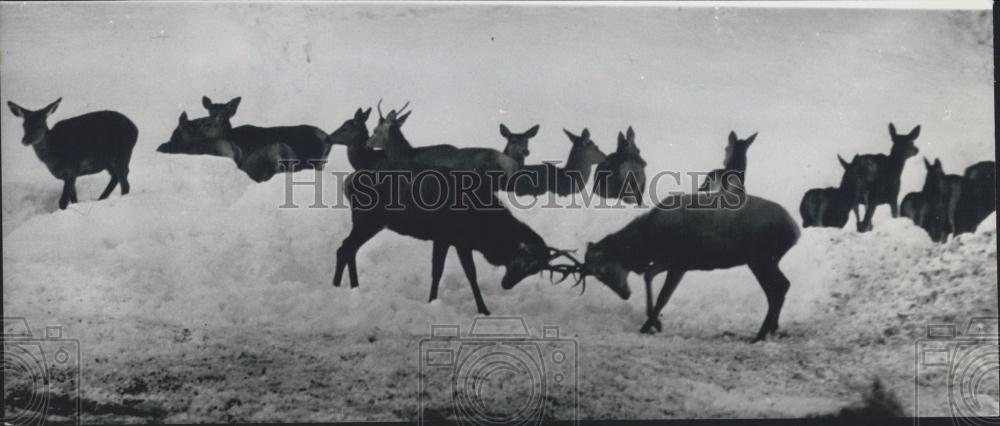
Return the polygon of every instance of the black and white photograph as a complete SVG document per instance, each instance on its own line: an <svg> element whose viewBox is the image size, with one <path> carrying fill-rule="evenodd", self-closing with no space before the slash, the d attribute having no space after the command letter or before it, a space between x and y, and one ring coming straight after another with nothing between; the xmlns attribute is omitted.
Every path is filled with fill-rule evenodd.
<svg viewBox="0 0 1000 426"><path fill-rule="evenodd" d="M523 425L706 419L792 419L827 423L951 420L957 424L994 424L1000 415L996 210L995 5L987 0L684 2L351 1L0 2L0 182L2 190L3 425L388 422L412 424Z"/></svg>

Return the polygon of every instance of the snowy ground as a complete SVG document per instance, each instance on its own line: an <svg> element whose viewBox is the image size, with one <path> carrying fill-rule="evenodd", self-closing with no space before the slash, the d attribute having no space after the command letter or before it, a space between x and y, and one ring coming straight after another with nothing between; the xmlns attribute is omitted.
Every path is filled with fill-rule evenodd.
<svg viewBox="0 0 1000 426"><path fill-rule="evenodd" d="M458 324L467 330L475 312L470 292L453 253L449 258L439 301L427 304L430 244L383 232L362 249L358 259L362 286L354 290L330 286L334 251L351 227L347 209L278 209L286 194L281 176L256 186L224 160L173 156L155 164L178 178L167 181L135 179L133 194L93 203L105 177L89 177L80 184L82 203L53 213L57 182L30 184L4 183L4 315L27 317L37 333L45 324L62 324L65 336L80 340L84 421L137 421L413 420L418 412L418 345L432 324ZM585 294L534 276L508 292L497 285L503 271L476 257L486 302L496 316L522 316L537 337L542 325L558 325L562 335L579 341L579 418L620 418L800 416L832 412L855 401L877 375L908 407L914 391L914 344L930 323L957 323L962 330L968 317L997 315L995 215L980 232L937 246L906 220L883 220L872 233L809 228L781 264L792 283L782 318L782 338L755 346L746 342L762 321L767 302L746 268L688 274L664 312L664 333L648 337L637 332L643 318L641 279L632 276L635 297L625 302L593 280ZM556 247L578 248L621 226L642 210L534 210L514 211ZM940 376L920 377L921 391L944 398L946 388ZM566 395L557 394L554 417L573 417ZM324 177L324 201L334 203L339 188L330 175ZM298 187L293 199L302 206L313 203L313 188ZM493 391L499 401L517 396L515 387ZM449 406L432 406L429 415L448 415ZM947 405L937 405L930 413L948 415ZM312 171L293 175L296 180L312 179Z"/></svg>

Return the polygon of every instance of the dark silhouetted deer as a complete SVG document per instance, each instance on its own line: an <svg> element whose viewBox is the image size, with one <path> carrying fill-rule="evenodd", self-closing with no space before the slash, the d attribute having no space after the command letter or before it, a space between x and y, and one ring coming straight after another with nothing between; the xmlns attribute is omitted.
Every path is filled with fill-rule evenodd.
<svg viewBox="0 0 1000 426"><path fill-rule="evenodd" d="M635 133L630 125L625 133L618 132L617 148L615 152L609 155L596 166L594 185L594 193L604 198L620 199L627 203L642 205L642 196L645 190L646 180L644 169L647 162L640 156L640 152L635 143Z"/></svg>
<svg viewBox="0 0 1000 426"><path fill-rule="evenodd" d="M433 241L431 290L429 300L435 301L448 249L454 245L473 292L478 312L485 315L490 315L480 292L472 252L479 251L490 264L504 266L506 270L500 286L509 290L526 277L544 270L563 271L550 265L550 261L561 255L572 258L568 253L548 247L542 237L518 220L502 205L494 192L482 185L473 187L470 195L485 201L481 207L458 206L463 193L459 190L454 170L411 163L392 163L387 168L404 172L405 179L396 179L382 171L358 171L348 177L345 191L351 204L352 229L336 253L336 270L332 285L339 287L345 266L349 271L351 287L358 287L356 255L361 246L385 228L416 239Z"/></svg>
<svg viewBox="0 0 1000 426"><path fill-rule="evenodd" d="M98 199L106 199L117 185L121 183L121 195L129 194L130 188L128 179L130 158L137 140L138 130L132 121L123 114L113 111L101 111L88 113L60 121L50 129L47 124L47 118L55 112L61 102L60 98L41 110L31 111L9 101L8 106L14 115L23 119L24 136L21 143L33 148L37 156L46 166L52 175L64 182L63 190L58 204L60 209L65 209L69 203L79 202L74 184L78 176L94 174L106 170L112 178Z"/></svg>
<svg viewBox="0 0 1000 426"><path fill-rule="evenodd" d="M358 108L353 117L345 122L327 137L327 143L334 145L345 145L347 149L347 157L352 167L356 170L372 170L380 168L386 160L385 152L367 148L367 142L370 136L366 123L371 113L371 108L364 110Z"/></svg>
<svg viewBox="0 0 1000 426"><path fill-rule="evenodd" d="M850 212L855 206L854 201L857 197L857 177L852 164L845 161L838 154L838 159L844 171L839 187L816 188L808 190L804 195L800 205L800 214L803 220L803 227L828 227L843 228L848 221Z"/></svg>
<svg viewBox="0 0 1000 426"><path fill-rule="evenodd" d="M957 234L958 227L957 214L962 196L962 191L965 184L965 177L958 175L949 175L944 172L942 164L938 158L932 165L925 157L924 162L927 172L922 192L924 200L923 207L927 211L923 214L922 227L929 233L932 240L936 242L945 242L949 234Z"/></svg>
<svg viewBox="0 0 1000 426"><path fill-rule="evenodd" d="M745 193L745 176L747 164L747 151L756 138L757 132L746 139L739 139L733 130L728 137L728 143L725 149L725 155L723 164L724 168L713 170L707 174L703 184L699 187L699 191L714 192L722 190L741 193Z"/></svg>
<svg viewBox="0 0 1000 426"><path fill-rule="evenodd" d="M858 164L856 169L860 183L856 205L865 205L865 216L862 220L856 207L855 212L858 232L870 231L872 227L871 220L877 206L883 204L889 204L893 218L898 217L898 195L900 187L900 178L906 160L916 155L919 151L914 142L921 132L919 124L907 134L898 134L894 125L890 122L889 129L893 145L889 155L879 154L868 154L859 156L856 160Z"/></svg>
<svg viewBox="0 0 1000 426"><path fill-rule="evenodd" d="M552 163L544 163L524 166L514 174L512 178L507 181L506 189L520 196L526 195L539 196L549 192L562 196L579 193L585 188L591 174L591 168L607 158L606 154L590 139L590 132L585 127L579 136L575 135L567 130L563 130L572 144L565 166L559 167Z"/></svg>
<svg viewBox="0 0 1000 426"><path fill-rule="evenodd" d="M232 158L240 169L256 182L267 181L277 173L310 169L322 170L331 146L326 142L327 134L317 127L307 125L272 127L261 127L246 125L233 128L229 127L228 120L224 123L210 117L189 120L185 112L180 115L178 124L169 141L159 146L157 151L164 153L175 154L211 155Z"/></svg>
<svg viewBox="0 0 1000 426"><path fill-rule="evenodd" d="M703 192L668 196L650 211L633 220L623 228L595 243L588 243L584 264L578 268L581 283L587 274L595 276L623 299L628 299L631 293L627 280L628 272L644 274L647 300L647 320L640 330L644 333L662 330L659 314L687 271L724 269L747 264L763 289L768 301L768 310L762 325L753 341L759 341L778 329L778 319L790 284L779 268L779 261L796 243L800 234L798 226L786 210L776 203L749 195L742 208L705 208L703 201L695 201L694 197L713 197ZM661 272L669 273L653 305L652 280Z"/></svg>
<svg viewBox="0 0 1000 426"><path fill-rule="evenodd" d="M370 148L383 149L387 159L395 162L400 161L426 165L444 167L457 170L470 170L487 175L493 173L499 178L511 176L519 167L516 160L495 149L485 148L460 148L445 144L419 147L413 147L401 132L401 128L412 111L402 114L406 105L398 111L393 110L383 118L379 104L380 122L373 131L367 145Z"/></svg>
<svg viewBox="0 0 1000 426"><path fill-rule="evenodd" d="M526 156L530 155L529 144L529 140L537 135L539 129L539 125L534 126L522 133L512 133L502 122L500 125L500 132L507 142L503 153L512 158L517 162L519 167L523 167Z"/></svg>

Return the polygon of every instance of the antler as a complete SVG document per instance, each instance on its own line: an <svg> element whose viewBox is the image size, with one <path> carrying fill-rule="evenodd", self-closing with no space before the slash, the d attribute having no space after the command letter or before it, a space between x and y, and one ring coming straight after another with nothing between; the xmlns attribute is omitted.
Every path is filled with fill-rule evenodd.
<svg viewBox="0 0 1000 426"><path fill-rule="evenodd" d="M382 119L384 118L380 106L382 102L382 100L384 99L380 98L377 105L377 110L379 114L379 118Z"/></svg>
<svg viewBox="0 0 1000 426"><path fill-rule="evenodd" d="M411 102L409 101L408 100L398 112L397 114L402 114L405 110L409 104Z"/></svg>
<svg viewBox="0 0 1000 426"><path fill-rule="evenodd" d="M557 281L553 282L557 284L563 282L570 274L576 274L578 277L572 287L581 286L581 295L585 292L586 286L586 265L570 254L577 250L562 250L549 247L550 257L550 261L559 257L564 257L573 262L573 265L564 264L558 265L552 265L547 268L550 272L550 279L552 279L552 273L561 273L562 277Z"/></svg>

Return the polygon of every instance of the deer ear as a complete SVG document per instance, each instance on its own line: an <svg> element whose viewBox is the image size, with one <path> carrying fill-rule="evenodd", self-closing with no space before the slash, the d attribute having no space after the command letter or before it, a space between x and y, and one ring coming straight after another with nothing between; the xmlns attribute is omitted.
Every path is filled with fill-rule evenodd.
<svg viewBox="0 0 1000 426"><path fill-rule="evenodd" d="M578 138L578 137L566 129L564 128L563 130L570 140L575 143L575 142Z"/></svg>
<svg viewBox="0 0 1000 426"><path fill-rule="evenodd" d="M590 133L588 129L586 128L584 128L580 136L582 139L586 140L590 139Z"/></svg>
<svg viewBox="0 0 1000 426"><path fill-rule="evenodd" d="M729 135L728 136L728 143L731 144L735 144L738 138L734 131L731 131Z"/></svg>
<svg viewBox="0 0 1000 426"><path fill-rule="evenodd" d="M920 133L921 127L922 126L918 125L907 135L912 139L916 138L918 137Z"/></svg>
<svg viewBox="0 0 1000 426"><path fill-rule="evenodd" d="M932 164L928 161L926 157L923 157L923 161L927 170L931 170L933 168Z"/></svg>
<svg viewBox="0 0 1000 426"><path fill-rule="evenodd" d="M850 167L850 163L846 162L838 153L837 157L841 165L844 169L848 169Z"/></svg>
<svg viewBox="0 0 1000 426"><path fill-rule="evenodd" d="M626 137L628 141L634 143L635 133L631 125L627 129L626 133Z"/></svg>
<svg viewBox="0 0 1000 426"><path fill-rule="evenodd" d="M938 169L942 169L943 171L943 166L939 158L936 158L935 160L934 167Z"/></svg>
<svg viewBox="0 0 1000 426"><path fill-rule="evenodd" d="M18 117L22 117L23 118L26 114L27 110L26 110L18 105L11 101L7 102L9 108L14 115Z"/></svg>
<svg viewBox="0 0 1000 426"><path fill-rule="evenodd" d="M897 132L895 127L893 123L891 121L889 124L889 131L891 136L897 136Z"/></svg>
<svg viewBox="0 0 1000 426"><path fill-rule="evenodd" d="M627 140L625 135L621 132L619 132L618 135L618 141L619 145L627 144Z"/></svg>
<svg viewBox="0 0 1000 426"><path fill-rule="evenodd" d="M501 123L499 129L500 127L500 134L505 138L511 138L511 133L507 127L502 123Z"/></svg>
<svg viewBox="0 0 1000 426"><path fill-rule="evenodd" d="M229 101L225 106L225 113L228 117L232 117L237 111L239 105L241 101L241 97L237 97Z"/></svg>
<svg viewBox="0 0 1000 426"><path fill-rule="evenodd" d="M363 112L363 114L362 118L365 122L370 116L371 111L372 113L372 109L370 106L368 109Z"/></svg>
<svg viewBox="0 0 1000 426"><path fill-rule="evenodd" d="M207 96L203 96L202 99L202 104L204 108L209 109L212 107L212 101Z"/></svg>
<svg viewBox="0 0 1000 426"><path fill-rule="evenodd" d="M527 138L532 138L536 136L539 130L540 126L536 124L536 125L532 127L527 131L523 135Z"/></svg>
<svg viewBox="0 0 1000 426"><path fill-rule="evenodd" d="M412 112L413 111L409 111L404 114L403 115L398 117L396 121L397 125L401 126L401 125L405 123L405 122Z"/></svg>
<svg viewBox="0 0 1000 426"><path fill-rule="evenodd" d="M188 117L186 113L186 111L183 111L179 118L179 124L184 124L188 121Z"/></svg>
<svg viewBox="0 0 1000 426"><path fill-rule="evenodd" d="M45 107L43 111L46 116L50 115L56 111L58 107L61 102L61 98L58 98L57 100Z"/></svg>
<svg viewBox="0 0 1000 426"><path fill-rule="evenodd" d="M755 133L749 137L745 140L746 145L749 146L752 144L757 136L758 133Z"/></svg>

